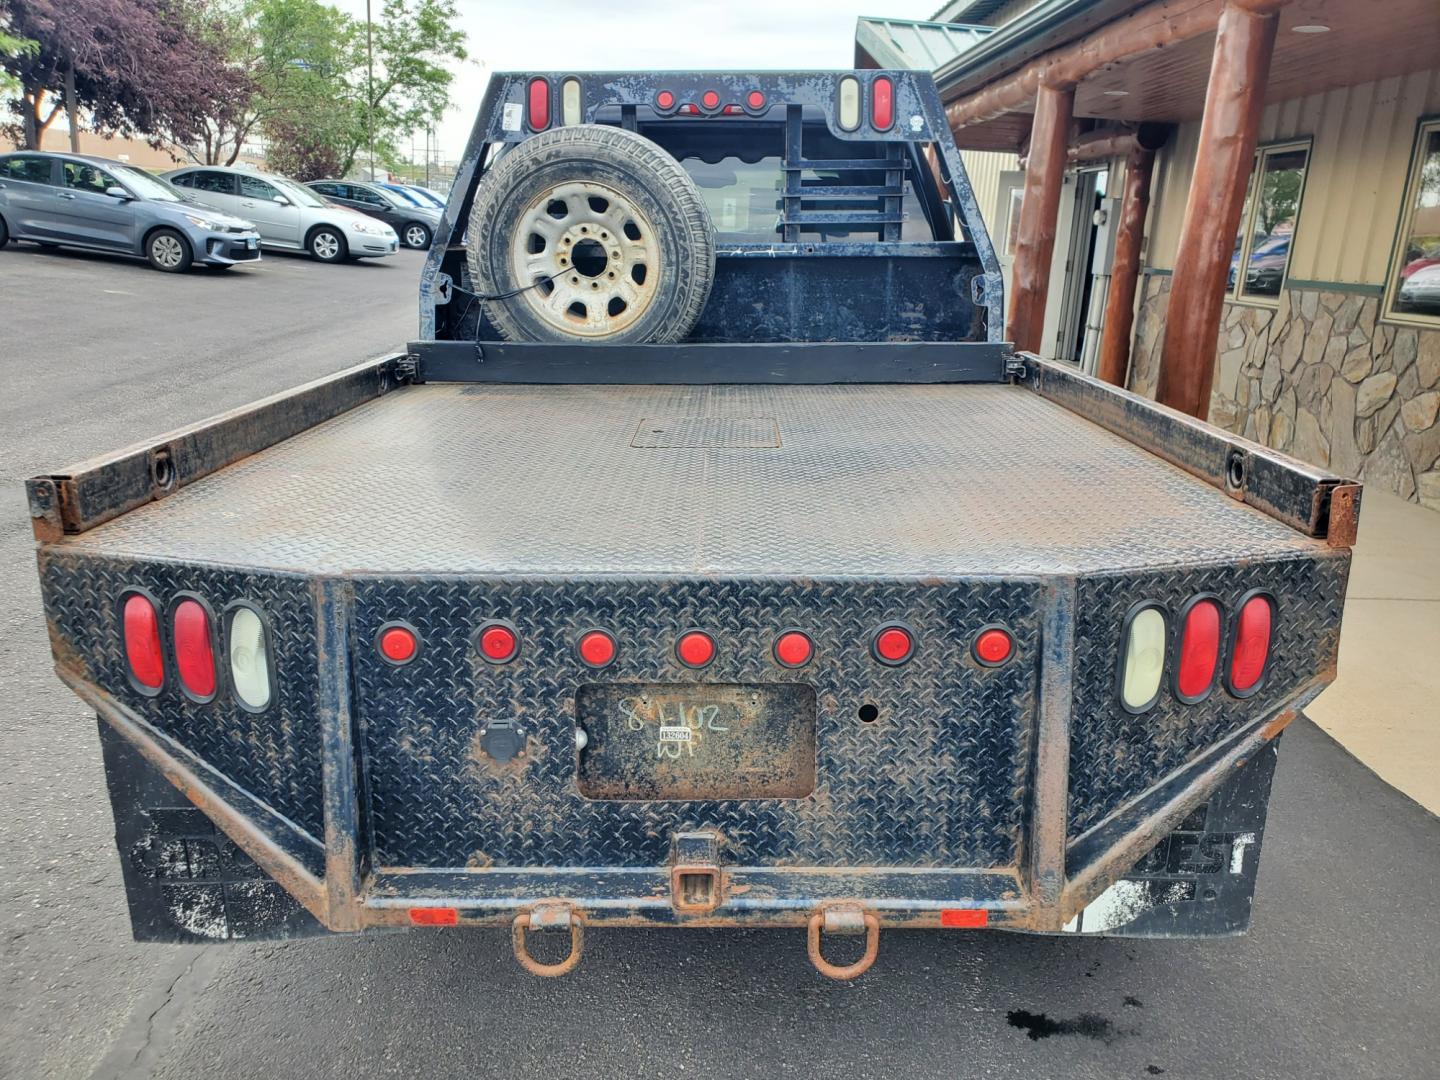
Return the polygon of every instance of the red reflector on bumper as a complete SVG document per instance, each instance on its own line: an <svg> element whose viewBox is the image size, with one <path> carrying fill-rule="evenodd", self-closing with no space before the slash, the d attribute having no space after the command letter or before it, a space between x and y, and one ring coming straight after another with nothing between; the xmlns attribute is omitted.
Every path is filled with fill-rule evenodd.
<svg viewBox="0 0 1440 1080"><path fill-rule="evenodd" d="M946 909L941 912L941 927L956 928L985 928L988 924L988 911L984 909Z"/></svg>
<svg viewBox="0 0 1440 1080"><path fill-rule="evenodd" d="M408 912L411 923L418 926L449 926L458 924L458 910L451 907L433 907L431 908L411 908Z"/></svg>

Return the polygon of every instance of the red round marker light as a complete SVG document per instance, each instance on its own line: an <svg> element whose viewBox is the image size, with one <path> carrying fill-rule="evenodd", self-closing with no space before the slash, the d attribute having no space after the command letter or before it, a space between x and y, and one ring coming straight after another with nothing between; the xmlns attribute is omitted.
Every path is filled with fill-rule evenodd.
<svg viewBox="0 0 1440 1080"><path fill-rule="evenodd" d="M747 103L750 109L754 110L758 110L764 107L766 99L764 94L758 90L751 90L747 97Z"/></svg>
<svg viewBox="0 0 1440 1080"><path fill-rule="evenodd" d="M484 659L493 663L505 663L514 658L518 652L519 645L517 632L509 626L501 623L492 623L482 629L478 638L480 651Z"/></svg>
<svg viewBox="0 0 1440 1080"><path fill-rule="evenodd" d="M664 110L669 110L673 108L676 100L674 94L667 90L662 90L656 96L656 104L659 109Z"/></svg>
<svg viewBox="0 0 1440 1080"><path fill-rule="evenodd" d="M992 627L982 631L975 640L973 647L974 656L982 664L988 666L999 666L1010 659L1014 651L1014 642L1009 633L1002 628Z"/></svg>
<svg viewBox="0 0 1440 1080"><path fill-rule="evenodd" d="M908 661L913 653L915 646L913 635L906 628L899 626L889 626L881 629L875 636L872 647L875 656L883 663L897 665Z"/></svg>
<svg viewBox="0 0 1440 1080"><path fill-rule="evenodd" d="M793 630L782 633L777 639L774 646L774 655L777 662L786 667L793 668L804 666L812 659L814 651L813 641L803 632Z"/></svg>
<svg viewBox="0 0 1440 1080"><path fill-rule="evenodd" d="M681 636L676 646L677 655L681 662L687 666L694 668L704 667L711 663L716 656L716 645L714 639L704 631L690 631Z"/></svg>
<svg viewBox="0 0 1440 1080"><path fill-rule="evenodd" d="M395 664L406 664L415 657L418 651L418 639L414 632L406 626L392 625L382 629L377 639L378 648L384 658Z"/></svg>
<svg viewBox="0 0 1440 1080"><path fill-rule="evenodd" d="M593 630L583 634L578 643L578 651L582 662L593 668L599 668L607 666L614 660L617 653L617 646L614 638L607 632L600 630Z"/></svg>
<svg viewBox="0 0 1440 1080"><path fill-rule="evenodd" d="M711 110L717 108L720 103L720 97L717 91L711 90L706 92L702 95L701 102L704 108Z"/></svg>

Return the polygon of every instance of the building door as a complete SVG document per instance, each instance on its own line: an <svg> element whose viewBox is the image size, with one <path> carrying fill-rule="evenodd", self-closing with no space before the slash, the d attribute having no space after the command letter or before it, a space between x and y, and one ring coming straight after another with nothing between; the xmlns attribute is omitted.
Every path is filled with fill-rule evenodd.
<svg viewBox="0 0 1440 1080"><path fill-rule="evenodd" d="M1003 170L999 174L995 206L991 220L994 224L992 240L1002 272L1007 312L1011 292L1015 237L1018 225L1025 173L1021 170Z"/></svg>
<svg viewBox="0 0 1440 1080"><path fill-rule="evenodd" d="M1093 348L1087 358L1086 341L1087 331L1098 332L1099 318L1092 316L1092 307L1103 313L1104 287L1107 282L1108 266L1098 277L1093 266L1100 231L1106 224L1099 212L1104 205L1108 168L1082 170L1075 174L1068 216L1062 213L1057 238L1056 262L1052 264L1052 282L1059 278L1059 292L1052 286L1051 301L1058 300L1058 316L1053 327L1052 358L1080 365L1087 359L1093 367Z"/></svg>

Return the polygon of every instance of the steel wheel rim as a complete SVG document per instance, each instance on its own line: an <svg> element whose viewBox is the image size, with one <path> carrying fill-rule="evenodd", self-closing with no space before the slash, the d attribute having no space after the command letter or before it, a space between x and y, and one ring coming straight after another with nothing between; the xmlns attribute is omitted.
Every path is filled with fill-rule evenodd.
<svg viewBox="0 0 1440 1080"><path fill-rule="evenodd" d="M331 259L337 256L339 251L339 239L330 233L321 233L316 236L313 242L315 254L322 259Z"/></svg>
<svg viewBox="0 0 1440 1080"><path fill-rule="evenodd" d="M417 226L412 226L407 230L406 235L407 242L410 247L417 248L423 246L427 239L426 231L423 227Z"/></svg>
<svg viewBox="0 0 1440 1080"><path fill-rule="evenodd" d="M512 267L518 284L527 289L519 296L542 321L570 336L598 338L618 334L640 319L655 300L662 263L657 238L650 221L629 198L604 184L577 181L559 184L544 191L531 202L522 215L512 243Z"/></svg>
<svg viewBox="0 0 1440 1080"><path fill-rule="evenodd" d="M167 269L178 267L183 259L183 250L179 241L174 237L167 235L162 235L154 239L151 244L152 256L158 264Z"/></svg>

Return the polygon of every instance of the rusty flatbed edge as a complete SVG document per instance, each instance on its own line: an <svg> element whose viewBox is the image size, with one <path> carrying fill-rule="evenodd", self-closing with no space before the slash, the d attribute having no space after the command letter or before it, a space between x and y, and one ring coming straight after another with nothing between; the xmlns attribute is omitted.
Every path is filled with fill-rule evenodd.
<svg viewBox="0 0 1440 1080"><path fill-rule="evenodd" d="M84 460L26 481L33 529L38 540L47 541L85 531L147 503L162 498L245 457L299 433L392 389L403 354L387 353L329 375L102 456Z"/></svg>
<svg viewBox="0 0 1440 1080"><path fill-rule="evenodd" d="M529 575L886 576L907 577L1083 573L1313 554L1321 543L1041 395L1010 385L760 386L509 386L434 384L400 388L348 411L59 545L105 555L327 574L354 572Z"/></svg>
<svg viewBox="0 0 1440 1080"><path fill-rule="evenodd" d="M1354 543L1359 510L1360 484L1206 423L1134 393L1080 373L1068 366L1022 353L1026 383L1039 393L1193 474L1217 488L1310 536L1325 537L1332 546L1349 547Z"/></svg>

